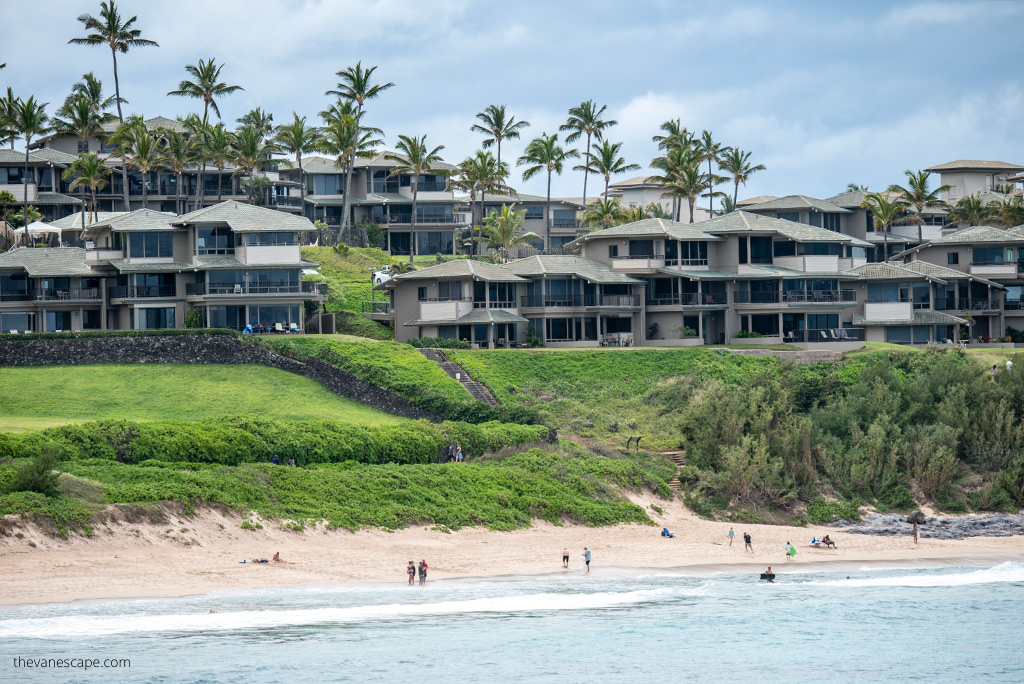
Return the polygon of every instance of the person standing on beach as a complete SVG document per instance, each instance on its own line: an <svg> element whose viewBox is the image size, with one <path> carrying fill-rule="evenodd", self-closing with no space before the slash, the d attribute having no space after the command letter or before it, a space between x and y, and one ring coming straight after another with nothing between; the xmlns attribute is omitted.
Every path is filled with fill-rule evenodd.
<svg viewBox="0 0 1024 684"><path fill-rule="evenodd" d="M785 546L785 550L787 558L787 560L791 561L795 560L796 550L791 544L791 543L787 541Z"/></svg>
<svg viewBox="0 0 1024 684"><path fill-rule="evenodd" d="M913 531L914 543L918 545L919 537L918 523L915 522L913 526Z"/></svg>
<svg viewBox="0 0 1024 684"><path fill-rule="evenodd" d="M569 562L569 552L567 547L563 548L562 556L563 568L568 568Z"/></svg>
<svg viewBox="0 0 1024 684"><path fill-rule="evenodd" d="M584 555L586 567L586 573L589 574L590 565L591 559L591 551L586 546L584 549Z"/></svg>
<svg viewBox="0 0 1024 684"><path fill-rule="evenodd" d="M416 574L416 569L414 561L410 560L407 567L408 581L408 586L413 586Z"/></svg>
<svg viewBox="0 0 1024 684"><path fill-rule="evenodd" d="M729 546L731 547L733 542L734 536L734 530L731 526L728 532Z"/></svg>
<svg viewBox="0 0 1024 684"><path fill-rule="evenodd" d="M744 533L743 535L745 546L745 552L749 551L753 554L752 543L752 539L749 533Z"/></svg>
<svg viewBox="0 0 1024 684"><path fill-rule="evenodd" d="M419 585L422 586L424 585L427 578L428 565L425 560L421 560L419 567Z"/></svg>

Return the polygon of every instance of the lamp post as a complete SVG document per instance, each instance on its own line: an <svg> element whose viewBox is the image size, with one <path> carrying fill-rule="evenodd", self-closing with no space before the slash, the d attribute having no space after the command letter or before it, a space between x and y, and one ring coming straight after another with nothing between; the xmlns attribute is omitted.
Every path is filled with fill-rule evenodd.
<svg viewBox="0 0 1024 684"><path fill-rule="evenodd" d="M371 290L371 313L372 311L372 303L374 300L374 268L370 266L369 270Z"/></svg>

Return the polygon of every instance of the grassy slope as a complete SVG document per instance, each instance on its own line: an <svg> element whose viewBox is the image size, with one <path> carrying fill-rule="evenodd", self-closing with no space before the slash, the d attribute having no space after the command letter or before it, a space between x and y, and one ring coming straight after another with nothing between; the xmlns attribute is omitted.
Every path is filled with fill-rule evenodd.
<svg viewBox="0 0 1024 684"><path fill-rule="evenodd" d="M705 349L636 349L604 350L531 351L523 350L459 351L468 369L476 377L485 376L502 401L544 407L563 431L604 442L624 444L627 436L640 433L645 439L644 446L651 449L676 447L678 441L655 409L643 402L644 395L658 383L668 378L695 373L704 377L718 377L729 383L741 383L750 373L776 365L775 358L719 354ZM618 432L610 426L618 422Z"/></svg>
<svg viewBox="0 0 1024 684"><path fill-rule="evenodd" d="M164 420L196 420L223 415L250 414L281 420L330 419L360 424L393 424L401 419L338 396L313 380L275 369L260 366L180 365L88 365L23 368L0 368L0 391L4 398L0 411L0 430L23 430L99 419Z"/></svg>
<svg viewBox="0 0 1024 684"><path fill-rule="evenodd" d="M325 305L327 311L336 313L336 323L338 332L374 339L393 339L392 329L361 316L361 302L371 300L370 269L377 270L383 265L395 263L395 259L381 250L369 248L350 248L347 254L343 255L329 247L302 247L303 257L321 264L320 272L328 284L329 297ZM386 299L386 293L376 292L372 298Z"/></svg>

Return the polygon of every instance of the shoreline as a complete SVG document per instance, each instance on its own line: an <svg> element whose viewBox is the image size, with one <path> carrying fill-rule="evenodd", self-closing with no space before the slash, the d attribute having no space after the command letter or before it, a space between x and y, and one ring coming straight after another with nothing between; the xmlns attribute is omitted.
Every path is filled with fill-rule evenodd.
<svg viewBox="0 0 1024 684"><path fill-rule="evenodd" d="M264 528L254 531L241 529L242 517L208 509L195 516L171 514L160 524L113 522L98 525L92 537L53 538L32 525L19 524L10 536L0 536L0 572L5 576L5 590L0 597L0 611L36 605L83 601L177 598L206 595L216 591L350 584L404 584L406 562L428 559L430 580L510 581L544 577L583 576L582 549L588 545L594 556L592 576L596 578L668 572L685 576L759 571L770 565L779 572L853 572L884 568L989 566L1009 561L1024 562L1024 535L1009 537L974 537L958 540L924 539L916 546L911 537L859 535L830 527L809 526L802 528L713 522L699 519L677 501L663 505L663 515L651 515L657 526L633 524L597 528L536 521L532 527L508 532L469 527L449 534L421 526L392 531L371 529L354 532L313 527L297 532L278 521L260 521ZM810 537L830 534L840 547L834 551L809 547ZM269 558L279 551L288 564L241 564L240 559ZM791 540L798 550L796 561L786 563L782 547ZM752 534L754 555L743 553L742 533ZM570 570L561 570L561 549L570 551ZM675 540L660 537L661 526L676 532ZM634 503L647 507L651 500L636 494ZM731 525L736 534L732 548L726 534Z"/></svg>

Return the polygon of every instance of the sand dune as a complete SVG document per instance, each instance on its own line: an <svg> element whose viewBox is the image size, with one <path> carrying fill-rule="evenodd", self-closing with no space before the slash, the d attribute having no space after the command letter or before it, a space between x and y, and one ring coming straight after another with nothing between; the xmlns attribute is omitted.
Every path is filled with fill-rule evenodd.
<svg viewBox="0 0 1024 684"><path fill-rule="evenodd" d="M728 547L728 524L700 520L676 502L653 517L659 526L625 525L603 528L552 525L542 522L528 529L502 533L476 528L447 533L421 527L397 531L367 530L354 533L320 528L295 532L273 521L263 521L263 530L242 530L240 517L209 510L198 516L172 516L165 525L118 523L99 525L93 537L54 538L31 526L23 526L0 538L0 573L4 578L0 604L8 605L104 598L192 595L222 589L361 581L405 582L405 563L426 558L431 568L430 579L556 573L582 574L584 545L592 550L594 576L645 569L702 572L725 569L758 571L771 564L779 574L791 569L842 568L855 571L866 563L986 565L1009 560L1024 560L1024 537L976 538L956 541L923 540L916 546L911 538L877 537L845 533L828 528L735 524L736 540ZM811 537L828 533L838 542L838 550L820 550L809 547ZM279 551L287 564L252 565L239 560L271 556ZM784 562L783 547L788 540L799 548L795 563ZM744 553L742 532L752 534L754 554ZM564 546L571 552L570 570L561 569L561 552ZM660 537L661 525L672 529L678 536L671 540ZM656 499L635 498L643 506Z"/></svg>

